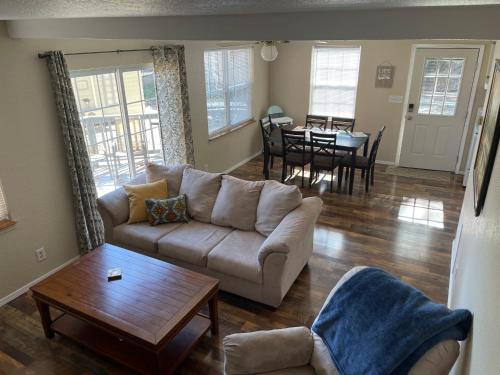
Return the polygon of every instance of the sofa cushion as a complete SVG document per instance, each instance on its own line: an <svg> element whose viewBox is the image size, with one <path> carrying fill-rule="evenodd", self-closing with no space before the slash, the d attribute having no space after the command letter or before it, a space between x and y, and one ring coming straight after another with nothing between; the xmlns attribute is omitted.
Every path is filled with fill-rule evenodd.
<svg viewBox="0 0 500 375"><path fill-rule="evenodd" d="M282 374L314 374L314 371L304 372L295 372L291 369L298 368L303 368L309 364L313 348L313 342L310 330L305 327L292 327L290 328L261 331L228 335L223 340L223 345L225 356L225 373L230 374L273 374L277 373ZM276 372L281 368L283 372Z"/></svg>
<svg viewBox="0 0 500 375"><path fill-rule="evenodd" d="M113 228L113 237L114 241L130 248L156 253L158 249L157 244L158 240L165 235L183 224L179 223L174 223L151 226L147 223L138 223L134 224L122 224Z"/></svg>
<svg viewBox="0 0 500 375"><path fill-rule="evenodd" d="M184 169L182 181L180 189L180 194L186 194L188 201L188 213L195 220L206 223L210 223L212 212L221 184L221 174L215 173L211 173L191 168Z"/></svg>
<svg viewBox="0 0 500 375"><path fill-rule="evenodd" d="M208 255L208 260L207 265L209 269L229 275L245 279L252 282L262 284L262 272L258 257L259 250L266 238L258 233L245 231L235 230L220 242Z"/></svg>
<svg viewBox="0 0 500 375"><path fill-rule="evenodd" d="M294 185L292 186L287 185L271 180L266 180L261 193L257 209L257 215L255 229L264 236L270 235L288 213L297 207L302 203L302 195L298 187Z"/></svg>
<svg viewBox="0 0 500 375"><path fill-rule="evenodd" d="M253 231L255 226L256 219L257 207L262 188L264 185L264 181L247 181L230 176L224 175L222 178L221 187L218 193L216 201L212 212L211 223L222 226L231 226L238 229L249 231Z"/></svg>
<svg viewBox="0 0 500 375"><path fill-rule="evenodd" d="M108 214L111 219L113 226L121 224L127 221L129 217L129 202L127 194L123 187L120 187L115 190L108 193L102 196L97 199L97 204L99 211L104 210ZM127 185L134 185L147 183L146 182L145 172L141 172L128 182Z"/></svg>
<svg viewBox="0 0 500 375"><path fill-rule="evenodd" d="M146 179L147 183L155 182L161 180L166 179L168 188L168 197L175 197L179 195L179 191L181 184L184 169L192 166L188 164L184 164L172 166L168 166L157 164L149 163L146 168Z"/></svg>
<svg viewBox="0 0 500 375"><path fill-rule="evenodd" d="M227 236L233 230L230 228L226 228L193 220L177 228L163 237L158 242L158 247L159 253L168 257L184 261L194 265L206 267L207 263L207 256L211 250Z"/></svg>
<svg viewBox="0 0 500 375"><path fill-rule="evenodd" d="M134 185L125 185L123 186L127 194L129 201L129 215L128 224L131 224L148 220L145 199L163 199L167 198L167 184L166 180L161 180L153 183Z"/></svg>
<svg viewBox="0 0 500 375"><path fill-rule="evenodd" d="M99 210L105 210L111 219L113 227L114 226L121 224L127 221L129 217L129 202L127 194L123 187L119 187L119 188L102 196L97 199L97 206Z"/></svg>
<svg viewBox="0 0 500 375"><path fill-rule="evenodd" d="M156 225L177 222L188 222L186 196L182 195L177 197L165 199L146 199L145 201L148 218L149 225Z"/></svg>
<svg viewBox="0 0 500 375"><path fill-rule="evenodd" d="M308 366L294 367L279 370L262 373L260 374L263 375L317 375L313 367L306 365Z"/></svg>

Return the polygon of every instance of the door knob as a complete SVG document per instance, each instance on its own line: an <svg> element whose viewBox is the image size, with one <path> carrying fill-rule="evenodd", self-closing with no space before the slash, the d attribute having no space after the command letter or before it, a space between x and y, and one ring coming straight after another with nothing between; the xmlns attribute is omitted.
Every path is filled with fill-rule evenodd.
<svg viewBox="0 0 500 375"><path fill-rule="evenodd" d="M411 117L413 116L408 114L406 117L407 120L412 120L413 117Z"/></svg>

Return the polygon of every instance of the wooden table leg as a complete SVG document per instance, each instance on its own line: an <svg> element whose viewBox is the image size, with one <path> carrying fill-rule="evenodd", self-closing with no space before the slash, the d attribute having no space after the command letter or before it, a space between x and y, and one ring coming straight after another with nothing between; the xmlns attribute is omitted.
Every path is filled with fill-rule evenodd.
<svg viewBox="0 0 500 375"><path fill-rule="evenodd" d="M36 304L41 318L41 321L45 335L47 338L52 339L54 336L54 332L51 327L52 321L50 314L49 305L37 299L35 299Z"/></svg>
<svg viewBox="0 0 500 375"><path fill-rule="evenodd" d="M353 151L351 154L351 163L349 181L349 194L352 195L353 191L353 186L355 173L356 155L356 151Z"/></svg>
<svg viewBox="0 0 500 375"><path fill-rule="evenodd" d="M219 331L218 314L218 297L216 293L209 301L208 303L209 307L209 313L211 324L211 332L213 335L217 335Z"/></svg>

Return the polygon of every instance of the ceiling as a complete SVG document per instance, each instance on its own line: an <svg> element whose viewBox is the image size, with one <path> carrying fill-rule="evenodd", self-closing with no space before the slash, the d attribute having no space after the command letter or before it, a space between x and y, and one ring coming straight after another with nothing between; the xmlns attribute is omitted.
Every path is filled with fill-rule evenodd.
<svg viewBox="0 0 500 375"><path fill-rule="evenodd" d="M266 13L312 11L343 9L362 9L424 7L439 6L500 5L500 0L82 0L0 0L0 19L7 20L34 19L98 17L170 16L197 15L257 14Z"/></svg>

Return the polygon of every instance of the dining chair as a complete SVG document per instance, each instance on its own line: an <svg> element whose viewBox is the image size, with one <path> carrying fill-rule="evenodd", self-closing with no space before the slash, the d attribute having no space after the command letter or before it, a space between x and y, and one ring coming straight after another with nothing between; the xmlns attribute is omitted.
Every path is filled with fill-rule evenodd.
<svg viewBox="0 0 500 375"><path fill-rule="evenodd" d="M288 167L290 167L292 174L295 167L300 167L302 170L302 187L304 187L304 174L305 166L310 163L311 159L309 148L306 143L306 131L297 131L281 129L283 162L282 169L282 182L285 182Z"/></svg>
<svg viewBox="0 0 500 375"><path fill-rule="evenodd" d="M339 130L352 132L354 130L355 120L354 118L353 118L332 117L330 127L333 130Z"/></svg>
<svg viewBox="0 0 500 375"><path fill-rule="evenodd" d="M308 115L306 115L306 119L304 128L321 128L324 130L326 130L328 122L328 116Z"/></svg>
<svg viewBox="0 0 500 375"><path fill-rule="evenodd" d="M346 158L342 159L340 163L339 170L339 185L344 171L344 167L349 168L353 168L362 170L365 174L365 191L368 193L370 182L372 186L374 183L374 174L376 158L378 150L382 137L384 131L386 127L384 126L378 130L377 135L373 143L368 157L362 156L356 156L356 161L354 166L352 166L350 161Z"/></svg>
<svg viewBox="0 0 500 375"><path fill-rule="evenodd" d="M269 116L259 120L261 131L263 146L263 151L268 153L270 160L270 169L272 169L274 165L274 157L278 157L283 158L283 153L281 145L275 145L271 138L271 134L273 130L277 129L277 126L270 121ZM265 177L268 178L268 176L266 176L266 172L264 172Z"/></svg>
<svg viewBox="0 0 500 375"><path fill-rule="evenodd" d="M336 147L337 135L333 133L328 134L322 133L316 133L311 131L310 134L311 161L310 172L309 185L312 186L313 175L316 182L320 171L329 171L331 175L330 178L330 192L333 192L333 175L334 171L339 165L344 156L337 156L338 151ZM338 181L338 187L340 188L342 182Z"/></svg>

